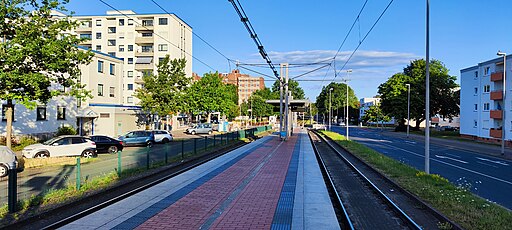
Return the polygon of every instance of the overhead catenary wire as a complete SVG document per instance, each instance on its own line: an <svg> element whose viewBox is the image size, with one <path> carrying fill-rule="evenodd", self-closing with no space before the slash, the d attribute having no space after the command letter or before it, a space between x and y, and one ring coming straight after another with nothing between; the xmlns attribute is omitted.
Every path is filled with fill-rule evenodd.
<svg viewBox="0 0 512 230"><path fill-rule="evenodd" d="M213 71L217 71L216 70L205 62L198 58L194 56L188 52L182 49L178 46L173 43L164 37L154 32L150 32L153 34L159 37L173 46L177 48L182 50L183 52L191 57L209 68ZM97 0L99 1L105 5L116 11L120 14L128 18L128 19L132 19L136 24L143 27L149 31L151 31L153 30L147 27L148 26L143 25L133 18L114 7L103 0Z"/></svg>

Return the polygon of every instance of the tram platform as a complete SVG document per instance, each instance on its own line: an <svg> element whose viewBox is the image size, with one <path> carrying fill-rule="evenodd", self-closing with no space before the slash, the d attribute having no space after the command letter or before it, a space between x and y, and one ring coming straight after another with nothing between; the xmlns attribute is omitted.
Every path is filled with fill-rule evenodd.
<svg viewBox="0 0 512 230"><path fill-rule="evenodd" d="M60 229L316 229L340 229L309 138L305 130L297 130L294 135L284 142L276 135L266 136L159 184L64 226Z"/></svg>

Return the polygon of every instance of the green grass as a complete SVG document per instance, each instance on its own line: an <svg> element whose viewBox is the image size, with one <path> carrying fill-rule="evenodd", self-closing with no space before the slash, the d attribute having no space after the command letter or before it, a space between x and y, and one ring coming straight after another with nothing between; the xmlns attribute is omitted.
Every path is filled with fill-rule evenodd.
<svg viewBox="0 0 512 230"><path fill-rule="evenodd" d="M428 175L405 164L383 155L361 144L346 140L344 136L333 132L325 131L321 132L340 144L349 151L359 157L385 175L392 179L405 189L419 197L452 220L467 229L512 229L512 212L500 206L485 200L471 193L470 188L466 187L457 186L451 183L446 179L438 175L432 174ZM447 223L439 223L439 227L445 229Z"/></svg>

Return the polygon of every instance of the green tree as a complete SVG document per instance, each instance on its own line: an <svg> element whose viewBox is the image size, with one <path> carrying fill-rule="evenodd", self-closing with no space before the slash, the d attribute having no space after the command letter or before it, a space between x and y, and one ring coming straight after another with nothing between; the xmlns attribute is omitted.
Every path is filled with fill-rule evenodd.
<svg viewBox="0 0 512 230"><path fill-rule="evenodd" d="M187 99L189 103L189 112L196 114L203 112L209 114L213 112L219 112L226 115L231 118L237 115L238 106L237 105L238 100L237 87L233 85L223 83L221 78L218 73L206 73L201 79L193 84L187 91Z"/></svg>
<svg viewBox="0 0 512 230"><path fill-rule="evenodd" d="M45 103L53 97L60 95L71 95L80 99L90 96L90 92L84 89L84 85L79 83L80 71L79 66L90 62L93 53L84 51L76 46L83 40L75 36L67 36L63 33L72 30L78 26L77 22L72 20L70 16L64 17L53 17L50 11L55 10L67 12L64 6L68 1L50 0L25 0L7 1L3 0L0 6L0 14L4 19L0 21L0 64L1 68L0 73L0 99L7 100L7 135L11 135L12 125L12 110L15 103L20 103L31 109L35 108L37 102ZM11 138L7 138L9 148Z"/></svg>
<svg viewBox="0 0 512 230"><path fill-rule="evenodd" d="M190 84L190 78L186 76L185 71L186 63L186 59L178 59L170 60L169 55L167 55L158 63L157 70L157 75L151 74L143 77L144 87L137 89L134 95L141 100L139 104L143 110L153 114L157 114L162 117L168 115L175 114L181 111L185 111L187 107L186 90Z"/></svg>
<svg viewBox="0 0 512 230"><path fill-rule="evenodd" d="M297 100L298 99L305 99L305 94L303 89L299 86L299 82L298 82L294 80L290 79L288 85L289 91L291 91L293 98L293 99ZM276 80L272 86L272 91L275 95L276 98L274 99L279 99L280 91L279 87L280 85L279 80ZM284 94L284 90L283 88L283 92Z"/></svg>
<svg viewBox="0 0 512 230"><path fill-rule="evenodd" d="M333 112L332 117L336 116L345 118L345 112L347 104L347 98L346 100L347 90L347 85L344 83L338 83L332 82L323 88L319 95L316 99L316 105L319 112L328 116L329 110L329 91L332 87L331 96L331 108ZM352 88L348 85L348 94L349 96L348 101L348 105L350 108L349 114L351 121L353 117L354 118L358 118L358 113L354 113L353 110L359 108L359 101L354 92Z"/></svg>
<svg viewBox="0 0 512 230"><path fill-rule="evenodd" d="M365 123L371 122L378 125L378 122L386 122L390 120L390 117L385 115L382 110L380 104L376 104L378 105L373 105L369 107L369 109L365 111L365 115L360 119Z"/></svg>
<svg viewBox="0 0 512 230"><path fill-rule="evenodd" d="M410 117L416 121L417 128L421 122L425 120L425 75L426 63L424 59L412 61L408 66L404 68L403 72L395 74L384 83L379 86L378 92L381 96L381 106L384 113L396 119L403 124L407 116L407 94L408 89L406 84L410 84ZM459 97L456 89L458 86L455 81L457 77L449 75L448 70L441 61L435 60L430 60L430 115L438 114L442 117L451 118L459 114Z"/></svg>
<svg viewBox="0 0 512 230"><path fill-rule="evenodd" d="M270 91L270 89L265 87L264 89L258 90L252 93L252 94L248 101L245 101L241 106L242 114L247 116L252 114L246 110L251 109L252 109L253 113L252 112L253 117L261 117L270 116L274 114L272 105L266 103L266 101L272 99L276 99L274 94Z"/></svg>

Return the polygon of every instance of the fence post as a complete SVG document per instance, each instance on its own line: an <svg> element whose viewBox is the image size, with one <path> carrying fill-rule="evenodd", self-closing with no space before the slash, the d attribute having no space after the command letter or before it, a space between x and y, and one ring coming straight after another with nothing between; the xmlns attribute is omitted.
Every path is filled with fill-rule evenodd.
<svg viewBox="0 0 512 230"><path fill-rule="evenodd" d="M208 145L208 138L206 135L204 138L204 143L205 141L204 145L204 149L206 152Z"/></svg>
<svg viewBox="0 0 512 230"><path fill-rule="evenodd" d="M149 169L150 167L150 157L149 152L150 148L148 147L147 146L146 157L146 165L147 167L145 168Z"/></svg>
<svg viewBox="0 0 512 230"><path fill-rule="evenodd" d="M118 177L121 177L122 167L122 158L121 151L118 151L118 171L117 169L118 173Z"/></svg>
<svg viewBox="0 0 512 230"><path fill-rule="evenodd" d="M194 149L193 152L195 156L197 152L197 138L192 139L194 140Z"/></svg>
<svg viewBox="0 0 512 230"><path fill-rule="evenodd" d="M80 190L81 184L81 166L80 157L78 157L76 163L76 190Z"/></svg>
<svg viewBox="0 0 512 230"><path fill-rule="evenodd" d="M216 143L216 136L214 133L213 138L213 147L215 147Z"/></svg>
<svg viewBox="0 0 512 230"><path fill-rule="evenodd" d="M220 137L220 142L222 146L223 144L223 135L221 132Z"/></svg>
<svg viewBox="0 0 512 230"><path fill-rule="evenodd" d="M16 162L15 162L10 163L10 164L8 183L8 210L11 214L17 211L17 177Z"/></svg>
<svg viewBox="0 0 512 230"><path fill-rule="evenodd" d="M168 157L169 145L171 145L171 143L166 143L165 148L165 164L168 164Z"/></svg>
<svg viewBox="0 0 512 230"><path fill-rule="evenodd" d="M184 160L184 139L182 139L181 142L181 159Z"/></svg>

